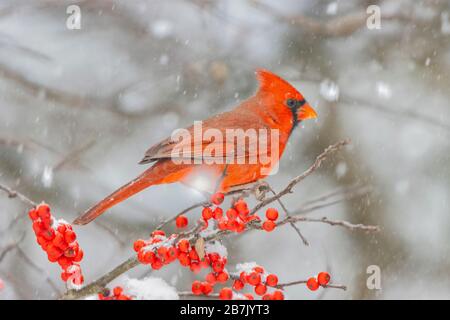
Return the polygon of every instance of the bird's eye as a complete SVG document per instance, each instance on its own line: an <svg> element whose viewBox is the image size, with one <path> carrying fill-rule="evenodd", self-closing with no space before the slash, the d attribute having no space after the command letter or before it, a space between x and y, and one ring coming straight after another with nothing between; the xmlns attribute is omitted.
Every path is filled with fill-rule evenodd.
<svg viewBox="0 0 450 320"><path fill-rule="evenodd" d="M288 99L286 102L287 106L291 108L292 108L296 107L297 103L298 102L294 99Z"/></svg>

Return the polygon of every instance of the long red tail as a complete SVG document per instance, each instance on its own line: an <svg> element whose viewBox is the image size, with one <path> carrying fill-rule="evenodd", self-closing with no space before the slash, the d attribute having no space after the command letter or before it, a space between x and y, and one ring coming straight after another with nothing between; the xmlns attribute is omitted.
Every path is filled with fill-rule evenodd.
<svg viewBox="0 0 450 320"><path fill-rule="evenodd" d="M146 188L154 184L156 180L151 179L151 175L146 172L135 179L121 187L98 203L89 209L82 215L76 219L73 223L80 225L84 225L90 222L95 219L103 213L108 209L117 204L123 201Z"/></svg>

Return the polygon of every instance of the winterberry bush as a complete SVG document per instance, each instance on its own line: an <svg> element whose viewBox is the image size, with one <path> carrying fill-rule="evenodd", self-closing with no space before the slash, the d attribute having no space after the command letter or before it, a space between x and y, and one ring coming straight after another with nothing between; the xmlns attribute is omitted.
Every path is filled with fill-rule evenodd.
<svg viewBox="0 0 450 320"><path fill-rule="evenodd" d="M235 266L229 265L228 252L222 242L223 238L256 230L268 232L291 224L305 243L304 238L295 226L296 222L317 222L345 227L351 230L378 231L378 227L355 224L345 221L310 218L303 215L290 215L281 201L281 197L292 192L293 187L318 168L328 154L337 150L349 142L344 141L329 147L320 155L309 169L289 182L286 188L277 194L267 183L258 184L225 194L216 191L205 201L189 208L162 223L147 237L135 240L130 246L134 251L134 255L114 269L98 279L85 284L80 264L83 259L83 250L80 248L74 228L62 219L57 219L52 215L50 205L43 203L37 204L22 195L18 198L33 206L28 213L32 222L31 227L36 237L36 241L45 253L50 263L57 263L61 269L61 279L66 285L68 291L60 298L75 299L89 297L101 300L130 300L144 297L138 292L129 293L120 284L111 290L107 288L111 282L132 268L141 265L155 271L172 264L192 272L194 279L189 289L179 291L175 296L184 297L192 297L251 300L255 299L270 300L284 300L287 296L284 290L287 286L302 285L312 291L322 288L336 288L345 290L346 286L333 283L329 273L319 269L316 275L303 275L307 280L286 281L281 273L269 272L265 267L254 262L243 261ZM253 194L259 202L251 209L246 199ZM11 197L17 197L17 192L2 186L2 190L6 191ZM172 224L175 228L175 232L168 234L163 230ZM282 206L283 212L270 205L276 202ZM232 201L226 206L224 199L229 196Z"/></svg>

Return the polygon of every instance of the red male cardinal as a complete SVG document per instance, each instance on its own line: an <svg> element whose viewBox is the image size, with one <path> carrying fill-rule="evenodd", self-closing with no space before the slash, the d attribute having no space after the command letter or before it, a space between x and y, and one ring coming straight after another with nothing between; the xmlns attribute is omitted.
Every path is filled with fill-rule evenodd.
<svg viewBox="0 0 450 320"><path fill-rule="evenodd" d="M243 102L232 110L212 117L202 122L202 130L213 129L225 136L228 129L238 129L245 130L252 129L256 131L277 129L278 135L276 160L269 164L271 168L276 165L283 152L292 131L300 121L317 117L316 113L306 101L302 94L286 81L274 74L266 70L258 70L256 74L259 81L259 88L255 95ZM239 162L235 161L227 164L202 162L180 163L179 159L174 159L174 148L179 146L173 139L168 138L155 145L148 150L140 164L155 163L138 177L123 186L92 207L74 221L75 224L87 224L99 216L108 209L150 186L169 183L180 182L190 185L192 181L192 177L195 173L205 171L212 172L218 183L218 191L226 192L243 185L252 183L267 176L269 172L261 170L264 165L260 163ZM212 146L221 147L223 142L209 139L202 138L200 148L195 149L188 157L197 158L202 156L201 152ZM215 150L222 150L222 154L215 154L215 156L227 156L231 153L236 152L236 148L228 149L226 147ZM270 151L257 149L258 155L270 155ZM185 130L195 136L194 125ZM244 158L248 160L250 155L246 150ZM187 146L192 147L191 140ZM225 143L230 142L227 136Z"/></svg>

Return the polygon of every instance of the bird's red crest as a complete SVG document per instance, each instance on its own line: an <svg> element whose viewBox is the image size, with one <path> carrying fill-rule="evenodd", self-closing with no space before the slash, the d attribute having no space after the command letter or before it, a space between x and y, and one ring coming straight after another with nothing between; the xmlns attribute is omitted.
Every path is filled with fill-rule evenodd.
<svg viewBox="0 0 450 320"><path fill-rule="evenodd" d="M288 82L277 75L267 70L263 69L257 69L256 74L257 78L260 84L259 89L262 92L270 93L276 96L281 99L286 99L293 98L303 100L303 96L290 84Z"/></svg>

